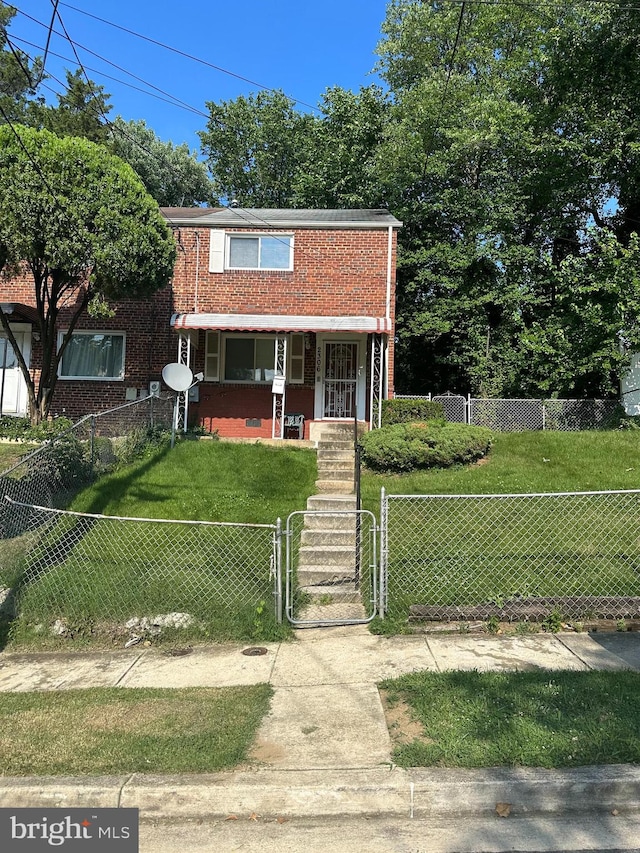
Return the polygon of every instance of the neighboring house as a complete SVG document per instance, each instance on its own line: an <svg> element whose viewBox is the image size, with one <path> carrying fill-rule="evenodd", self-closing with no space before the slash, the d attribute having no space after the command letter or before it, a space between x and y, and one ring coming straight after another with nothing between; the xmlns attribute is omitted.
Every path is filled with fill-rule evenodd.
<svg viewBox="0 0 640 853"><path fill-rule="evenodd" d="M623 375L621 383L621 391L622 403L627 415L637 416L640 415L640 354L637 353L632 356L629 370Z"/></svg>
<svg viewBox="0 0 640 853"><path fill-rule="evenodd" d="M315 437L316 423L327 420L373 421L381 400L392 394L396 243L400 222L384 210L284 210L169 208L162 211L176 236L178 255L172 284L150 300L117 302L114 318L97 322L84 315L64 356L52 410L74 418L146 395L167 362L180 361L205 377L183 402L183 414L190 422L232 437L280 437L298 434L298 423L305 437ZM34 371L38 370L40 356L33 311L29 306L29 282L25 281L0 282L0 301L12 311L12 326ZM1 412L15 414L26 412L26 394L13 365L12 351L0 343ZM60 332L64 331L65 314L61 313Z"/></svg>

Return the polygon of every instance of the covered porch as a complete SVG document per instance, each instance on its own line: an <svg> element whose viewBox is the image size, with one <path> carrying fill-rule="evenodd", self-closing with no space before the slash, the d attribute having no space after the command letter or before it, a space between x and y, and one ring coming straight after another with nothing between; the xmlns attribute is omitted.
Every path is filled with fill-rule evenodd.
<svg viewBox="0 0 640 853"><path fill-rule="evenodd" d="M319 425L327 421L358 421L371 427L379 425L380 402L388 393L390 319L386 318L289 315L205 314L174 314L170 323L178 333L178 361L205 375L203 381L181 400L181 424L199 424L226 437L267 438L304 438L315 440Z"/></svg>

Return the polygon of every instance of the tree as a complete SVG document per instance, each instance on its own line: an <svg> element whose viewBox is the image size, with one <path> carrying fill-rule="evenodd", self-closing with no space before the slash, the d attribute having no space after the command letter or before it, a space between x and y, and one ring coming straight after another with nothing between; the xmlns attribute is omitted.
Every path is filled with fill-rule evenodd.
<svg viewBox="0 0 640 853"><path fill-rule="evenodd" d="M58 365L79 319L86 310L99 311L105 300L146 297L169 283L176 257L175 242L157 207L132 169L105 149L86 140L72 137L60 138L47 131L18 126L2 126L0 132L0 262L8 275L24 265L33 278L38 328L42 350L42 372L35 383L21 355L7 317L0 305L0 323L16 353L27 388L31 418L34 424L47 417L57 380ZM68 326L60 347L56 350L57 321L62 307L68 312Z"/></svg>
<svg viewBox="0 0 640 853"><path fill-rule="evenodd" d="M162 142L143 120L126 122L118 116L109 128L109 143L114 153L130 165L142 180L149 194L162 206L194 206L213 203L214 197L212 184L207 172L206 164L198 161L196 153L190 151L186 144L174 146L172 142Z"/></svg>
<svg viewBox="0 0 640 853"><path fill-rule="evenodd" d="M22 52L10 45L8 30L12 19L16 13L15 9L0 2L0 124L10 121L23 121L29 97L33 96L37 82L40 76L41 61L30 63L29 58Z"/></svg>
<svg viewBox="0 0 640 853"><path fill-rule="evenodd" d="M222 201L237 201L241 207L274 208L292 206L296 180L308 161L308 134L316 119L296 111L292 102L283 92L259 92L258 94L219 103L207 102L210 115L206 130L199 133L203 153L207 159L215 196Z"/></svg>
<svg viewBox="0 0 640 853"><path fill-rule="evenodd" d="M108 137L108 122L107 115L113 107L108 103L110 95L104 93L103 87L85 78L83 71L79 68L73 73L66 70L66 90L57 94L58 106L47 106L42 99L37 99L29 103L26 115L26 123L33 127L46 129L60 136L73 136L82 137L96 143L105 143Z"/></svg>
<svg viewBox="0 0 640 853"><path fill-rule="evenodd" d="M580 395L613 387L625 360L615 355L618 333L612 334L603 358L603 340L617 324L610 307L613 295L600 276L606 268L620 286L619 270L632 268L636 254L624 255L640 216L640 162L636 152L639 76L635 57L640 23L636 12L612 4L572 3L551 7L498 4L447 4L392 0L383 27L379 70L393 93L394 109L379 156L393 211L404 221L399 254L397 384L401 390L454 390L499 395L556 391ZM620 291L621 314L635 328L633 288ZM607 231L615 236L616 252L608 242ZM582 320L577 323L576 306L583 307ZM596 239L588 229L595 224L600 231Z"/></svg>
<svg viewBox="0 0 640 853"><path fill-rule="evenodd" d="M390 102L379 86L362 87L356 94L338 87L329 88L323 95L320 107L322 115L307 124L304 137L297 142L304 152L298 159L305 166L299 167L292 183L291 205L296 207L353 208L379 207L384 205L384 193L378 175L377 151L382 141L390 114Z"/></svg>

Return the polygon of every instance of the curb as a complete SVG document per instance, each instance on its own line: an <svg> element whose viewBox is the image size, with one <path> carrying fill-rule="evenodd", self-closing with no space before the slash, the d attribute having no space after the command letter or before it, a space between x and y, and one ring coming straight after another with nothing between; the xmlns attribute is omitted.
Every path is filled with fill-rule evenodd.
<svg viewBox="0 0 640 853"><path fill-rule="evenodd" d="M497 803L508 804L511 815L625 812L640 810L640 766L615 765L552 770L533 768L449 769L403 769L395 767L378 767L370 769L271 771L261 770L199 775L160 776L137 774L130 776L86 777L0 778L0 808L47 807L139 808L142 819L222 818L255 814L265 817L331 817L365 815L424 818L431 817L495 816Z"/></svg>

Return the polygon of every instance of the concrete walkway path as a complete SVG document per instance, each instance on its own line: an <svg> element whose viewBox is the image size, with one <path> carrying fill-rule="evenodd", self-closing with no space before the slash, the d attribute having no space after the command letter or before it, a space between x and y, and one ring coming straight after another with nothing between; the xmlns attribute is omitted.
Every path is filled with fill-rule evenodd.
<svg viewBox="0 0 640 853"><path fill-rule="evenodd" d="M429 769L401 770L391 763L391 744L376 682L418 670L633 669L640 671L640 633L506 636L470 635L423 635L386 638L372 635L363 626L301 630L294 641L264 645L264 655L245 655L246 645L199 646L186 656L174 656L155 648L79 653L0 653L0 691L62 690L95 686L144 687L230 686L269 682L274 688L272 707L259 730L251 768L220 774L167 777L139 775L93 779L14 779L0 776L0 806L137 806L144 816L159 819L258 813L262 815L401 815L494 814L496 802L510 802L516 814L640 808L640 768L628 766L582 768L560 771L504 768L474 771Z"/></svg>

